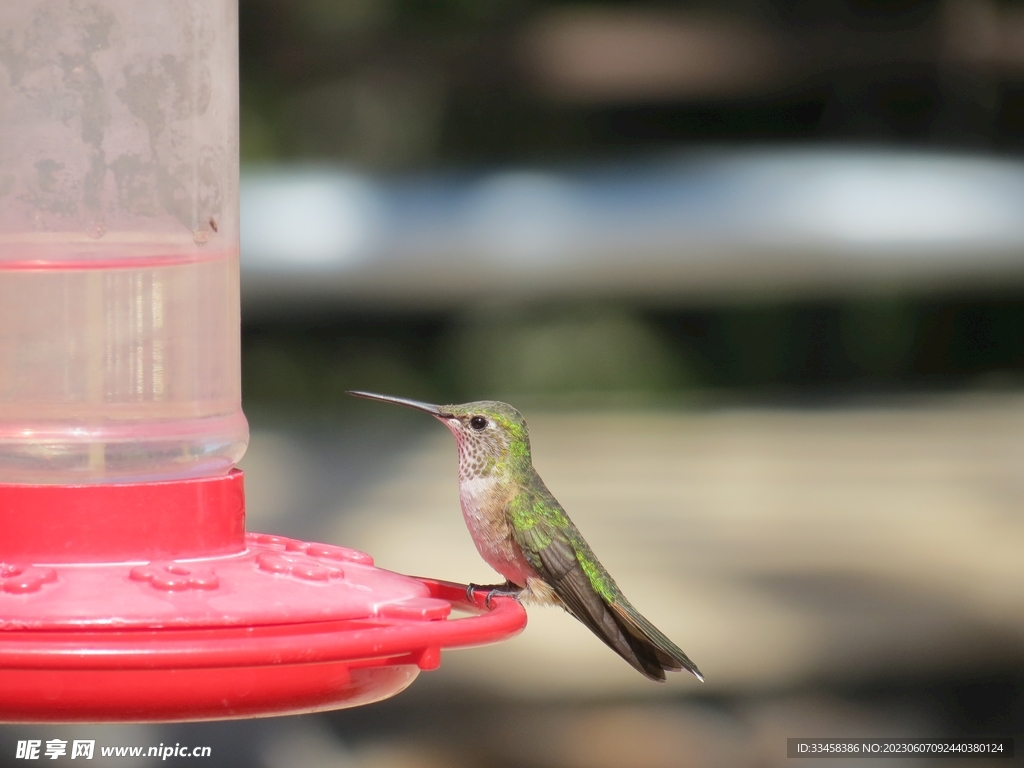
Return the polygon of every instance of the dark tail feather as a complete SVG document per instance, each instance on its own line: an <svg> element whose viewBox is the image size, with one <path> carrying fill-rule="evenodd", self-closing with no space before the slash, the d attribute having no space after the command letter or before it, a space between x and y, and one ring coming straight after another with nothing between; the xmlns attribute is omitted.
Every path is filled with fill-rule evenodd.
<svg viewBox="0 0 1024 768"><path fill-rule="evenodd" d="M624 631L626 640L636 659L636 663L624 654L619 653L635 667L652 680L665 681L665 671L676 671L687 670L703 683L704 677L697 667L680 648L655 627L623 598L608 605L612 616Z"/></svg>
<svg viewBox="0 0 1024 768"><path fill-rule="evenodd" d="M543 576L565 608L636 669L650 679L661 682L665 681L665 672L686 669L703 682L703 676L687 655L634 609L621 595L607 574L602 574L609 588L602 591L606 594L612 589L616 597L607 599L594 586L581 564L576 546L584 551L588 559L596 564L596 559L581 538L574 545L564 536L555 535L542 547L537 548L532 564Z"/></svg>
<svg viewBox="0 0 1024 768"><path fill-rule="evenodd" d="M567 586L580 587L581 578L577 579L570 577L560 584L563 588L561 598L564 607L591 630L607 645L644 676L655 681L664 682L666 678L665 671L676 671L686 668L703 681L702 676L685 654L630 606L626 609L620 604L606 602L595 590L588 588L563 589Z"/></svg>

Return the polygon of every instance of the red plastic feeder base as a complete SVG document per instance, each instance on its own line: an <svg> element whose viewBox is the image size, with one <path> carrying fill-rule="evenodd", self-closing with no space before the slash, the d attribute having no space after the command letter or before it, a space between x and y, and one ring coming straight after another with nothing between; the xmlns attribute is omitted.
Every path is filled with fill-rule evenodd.
<svg viewBox="0 0 1024 768"><path fill-rule="evenodd" d="M438 667L441 649L485 644L512 637L525 626L526 614L514 599L495 599L492 611L466 601L464 586L407 577L374 567L369 556L351 549L245 532L242 472L223 477L167 483L96 486L0 486L0 691L0 720L28 722L197 720L301 713L359 705L386 698L408 687L421 670ZM453 606L468 615L454 619Z"/></svg>

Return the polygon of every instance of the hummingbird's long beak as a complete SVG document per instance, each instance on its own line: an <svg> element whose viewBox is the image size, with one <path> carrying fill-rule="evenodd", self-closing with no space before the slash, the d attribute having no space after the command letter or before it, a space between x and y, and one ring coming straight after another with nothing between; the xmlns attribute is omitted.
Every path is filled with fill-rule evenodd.
<svg viewBox="0 0 1024 768"><path fill-rule="evenodd" d="M439 406L409 399L360 391L348 391L347 394L358 397L368 399L397 404L408 407L428 413L438 418L443 419L450 418L452 415L442 412Z"/></svg>

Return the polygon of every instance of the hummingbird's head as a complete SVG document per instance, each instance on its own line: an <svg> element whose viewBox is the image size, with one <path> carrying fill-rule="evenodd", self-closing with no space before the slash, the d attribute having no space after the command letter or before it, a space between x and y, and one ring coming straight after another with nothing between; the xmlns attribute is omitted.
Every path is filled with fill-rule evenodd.
<svg viewBox="0 0 1024 768"><path fill-rule="evenodd" d="M356 391L349 391L354 396L394 403L429 413L447 426L457 440L460 460L460 478L484 477L496 474L506 474L531 462L529 434L525 419L514 407L499 401L480 401L463 404L440 406L407 399Z"/></svg>

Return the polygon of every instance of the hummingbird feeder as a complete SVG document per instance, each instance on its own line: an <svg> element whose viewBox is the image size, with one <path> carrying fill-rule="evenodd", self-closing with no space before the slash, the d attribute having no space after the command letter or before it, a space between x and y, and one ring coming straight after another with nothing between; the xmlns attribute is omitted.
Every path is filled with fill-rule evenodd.
<svg viewBox="0 0 1024 768"><path fill-rule="evenodd" d="M248 427L241 409L239 360L237 0L102 0L88 5L67 0L25 0L0 4L0 692L0 720L36 722L194 720L308 712L367 703L395 694L440 661L440 649L499 641L523 629L526 614L514 600L468 603L463 586L408 577L375 568L369 555L347 548L246 532L243 474L234 467L248 444Z"/></svg>

